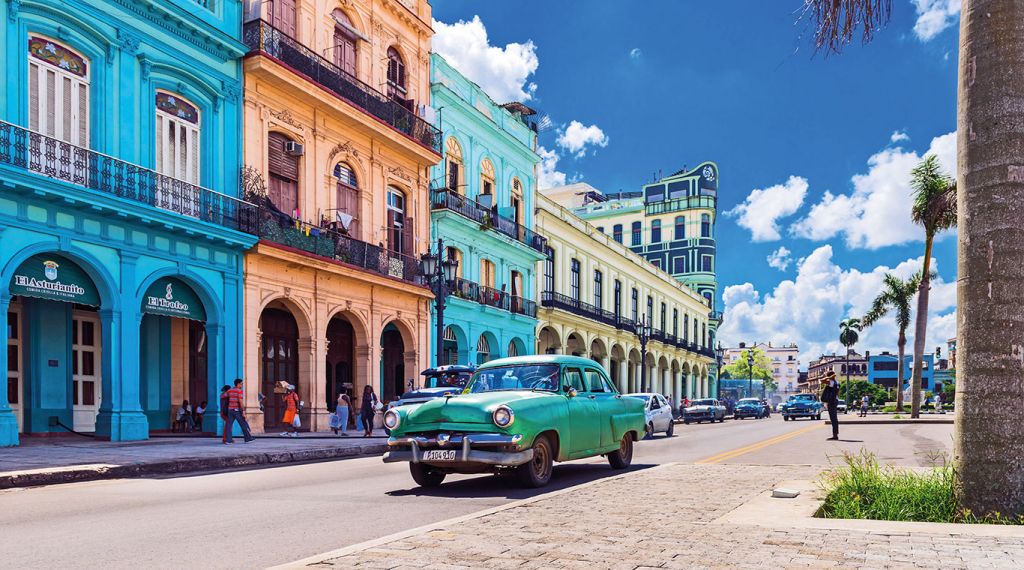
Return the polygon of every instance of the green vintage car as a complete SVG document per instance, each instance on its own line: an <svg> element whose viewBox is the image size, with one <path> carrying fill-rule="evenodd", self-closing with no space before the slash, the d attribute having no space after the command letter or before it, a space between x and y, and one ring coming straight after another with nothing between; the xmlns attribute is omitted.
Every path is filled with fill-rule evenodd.
<svg viewBox="0 0 1024 570"><path fill-rule="evenodd" d="M598 363L591 360L574 356L544 355L506 358L489 362L479 367L461 394L439 398L422 404L391 409L384 415L384 424L392 431L384 462L409 462L412 477L421 487L439 486L448 473L514 473L525 486L541 487L550 481L553 463L604 454L614 469L625 469L631 462L634 442L645 433L644 403L634 398L622 398Z"/></svg>

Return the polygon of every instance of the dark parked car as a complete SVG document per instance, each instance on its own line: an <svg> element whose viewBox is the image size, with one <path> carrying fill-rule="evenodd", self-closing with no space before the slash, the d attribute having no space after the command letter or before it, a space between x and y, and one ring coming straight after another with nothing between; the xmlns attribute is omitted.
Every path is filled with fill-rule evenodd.
<svg viewBox="0 0 1024 570"><path fill-rule="evenodd" d="M751 418L760 419L766 416L765 408L761 400L754 398L745 398L738 401L733 412L733 419L737 419Z"/></svg>
<svg viewBox="0 0 1024 570"><path fill-rule="evenodd" d="M799 394L790 397L788 401L782 406L781 412L785 421L800 417L804 417L817 419L821 418L823 406L816 395L810 394Z"/></svg>

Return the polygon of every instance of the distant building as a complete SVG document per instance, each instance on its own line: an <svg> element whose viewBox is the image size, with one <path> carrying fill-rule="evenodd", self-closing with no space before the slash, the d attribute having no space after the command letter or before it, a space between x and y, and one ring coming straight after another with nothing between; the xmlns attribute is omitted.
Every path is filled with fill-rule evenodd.
<svg viewBox="0 0 1024 570"><path fill-rule="evenodd" d="M862 355L852 350L847 358L847 354L839 354L823 355L808 365L806 390L813 392L819 391L824 376L829 371L833 371L840 381L845 381L848 375L850 381L863 380L868 380L868 365L869 351Z"/></svg>
<svg viewBox="0 0 1024 570"><path fill-rule="evenodd" d="M885 352L868 358L868 382L890 389L895 388L898 375L898 356ZM934 378L934 355L928 354L923 357L922 374L922 389L934 391L935 387ZM904 355L904 379L899 389L906 389L912 376L912 365L913 359L912 355Z"/></svg>
<svg viewBox="0 0 1024 570"><path fill-rule="evenodd" d="M935 392L939 392L943 391L945 386L955 383L955 370L952 359L955 354L955 348L948 353L950 358L942 358L941 353L941 346L936 348L935 356L936 360L935 369L933 373ZM949 341L955 347L955 338Z"/></svg>
<svg viewBox="0 0 1024 570"><path fill-rule="evenodd" d="M778 386L777 391L781 393L795 393L799 391L799 350L796 344L791 344L779 346L775 346L770 343L756 343L753 347L764 351L771 361L771 368L772 376ZM723 365L728 365L736 362L747 348L746 343L739 343L738 347L725 349L723 360Z"/></svg>

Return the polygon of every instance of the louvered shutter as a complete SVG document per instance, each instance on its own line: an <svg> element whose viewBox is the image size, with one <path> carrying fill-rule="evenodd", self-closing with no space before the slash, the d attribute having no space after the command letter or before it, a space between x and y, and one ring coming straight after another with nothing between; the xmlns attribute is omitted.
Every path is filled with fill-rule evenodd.
<svg viewBox="0 0 1024 570"><path fill-rule="evenodd" d="M414 228L414 221L412 217L406 216L405 219L402 230L402 253L409 255L414 255L414 241L415 237Z"/></svg>
<svg viewBox="0 0 1024 570"><path fill-rule="evenodd" d="M389 208L387 211L387 241L388 239L387 248L392 251L397 251L396 247L400 244L399 239L400 235L399 231L396 227L396 219L397 215L395 211Z"/></svg>
<svg viewBox="0 0 1024 570"><path fill-rule="evenodd" d="M459 176L459 164L449 160L448 183L448 189L454 192L459 192L458 186Z"/></svg>

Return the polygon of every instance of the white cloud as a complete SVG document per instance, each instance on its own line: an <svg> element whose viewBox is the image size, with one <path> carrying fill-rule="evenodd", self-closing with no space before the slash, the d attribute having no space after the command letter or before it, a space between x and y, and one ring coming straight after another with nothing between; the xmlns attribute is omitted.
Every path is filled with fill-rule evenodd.
<svg viewBox="0 0 1024 570"><path fill-rule="evenodd" d="M923 230L911 222L912 191L910 185L910 172L921 160L923 156L898 146L880 151L868 159L868 172L852 176L853 191L848 194L836 194L826 191L820 201L812 207L805 217L792 225L790 229L793 235L814 240L825 240L844 234L847 247L872 249L923 240ZM952 132L933 139L925 154L936 154L943 168L954 177L956 173L956 133Z"/></svg>
<svg viewBox="0 0 1024 570"><path fill-rule="evenodd" d="M633 60L637 60L641 59L642 55L642 50L639 48L632 48L629 53L630 58Z"/></svg>
<svg viewBox="0 0 1024 570"><path fill-rule="evenodd" d="M796 212L803 203L809 185L805 178L791 175L786 182L763 189L753 189L744 202L724 213L728 216L738 217L737 224L751 231L753 241L757 242L781 240L778 224L779 219L789 216Z"/></svg>
<svg viewBox="0 0 1024 570"><path fill-rule="evenodd" d="M553 150L548 150L543 147L538 147L538 154L541 159L538 177L538 187L542 189L565 185L566 183L566 174L557 170L557 164L560 158L557 152Z"/></svg>
<svg viewBox="0 0 1024 570"><path fill-rule="evenodd" d="M724 346L735 346L740 342L798 343L802 368L806 368L808 361L826 353L841 353L844 349L838 340L838 322L847 317L861 317L870 307L873 300L879 293L883 276L888 272L905 279L920 270L923 258L909 259L893 267L879 266L867 272L839 267L832 259L833 251L831 245L823 245L797 263L796 279L780 281L771 292L762 295L749 283L727 286L722 293L726 312L718 335ZM933 281L930 295L927 343L929 353L956 335L955 305L956 301L956 282L946 283L940 278ZM862 332L856 350L876 353L886 350L895 353L898 333L893 316L889 315ZM907 351L911 353L913 345L913 321L908 331ZM937 262L933 259L932 267L937 268Z"/></svg>
<svg viewBox="0 0 1024 570"><path fill-rule="evenodd" d="M784 272L793 260L791 256L791 251L785 247L781 246L770 254L767 258L769 266Z"/></svg>
<svg viewBox="0 0 1024 570"><path fill-rule="evenodd" d="M890 138L890 142L894 144L900 142L909 141L910 139L909 135L903 130L896 130L891 134Z"/></svg>
<svg viewBox="0 0 1024 570"><path fill-rule="evenodd" d="M476 83L493 99L499 103L514 101L524 101L532 99L537 85L528 81L529 76L537 70L539 64L535 44L529 40L524 43L509 43L503 48L490 45L486 29L478 16L469 21L460 20L452 25L433 20L434 35L432 41L433 50L441 55L455 68L468 78Z"/></svg>
<svg viewBox="0 0 1024 570"><path fill-rule="evenodd" d="M957 22L961 8L961 0L913 0L918 17L914 27L914 33L920 41L927 42Z"/></svg>
<svg viewBox="0 0 1024 570"><path fill-rule="evenodd" d="M609 140L603 131L596 125L585 126L578 121L573 120L564 130L560 131L556 143L561 147L573 154L578 158L585 156L588 146L592 146L606 147Z"/></svg>

